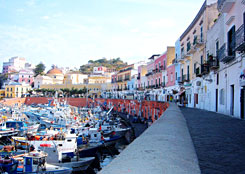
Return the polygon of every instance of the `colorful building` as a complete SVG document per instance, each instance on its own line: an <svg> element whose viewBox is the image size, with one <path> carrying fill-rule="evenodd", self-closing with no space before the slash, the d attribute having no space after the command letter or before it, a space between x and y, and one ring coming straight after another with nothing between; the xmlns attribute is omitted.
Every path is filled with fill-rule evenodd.
<svg viewBox="0 0 245 174"><path fill-rule="evenodd" d="M12 81L20 83L24 83L27 84L32 85L32 84L34 81L34 74L33 70L29 69L22 69L18 72L17 72L9 74L8 78L11 82Z"/></svg>
<svg viewBox="0 0 245 174"><path fill-rule="evenodd" d="M26 60L25 58L21 57L17 57L19 56L10 58L8 62L3 62L3 66L2 73L6 73L17 72L20 70L25 68Z"/></svg>
<svg viewBox="0 0 245 174"><path fill-rule="evenodd" d="M5 98L11 98L20 97L24 97L27 93L28 95L28 91L32 89L30 85L17 83L16 82L12 82L5 86Z"/></svg>

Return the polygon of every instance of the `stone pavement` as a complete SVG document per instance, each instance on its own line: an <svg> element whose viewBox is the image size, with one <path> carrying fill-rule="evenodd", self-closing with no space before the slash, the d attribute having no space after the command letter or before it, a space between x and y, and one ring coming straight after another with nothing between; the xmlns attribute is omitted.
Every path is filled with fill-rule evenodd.
<svg viewBox="0 0 245 174"><path fill-rule="evenodd" d="M205 174L213 173L222 173L233 174L238 173L240 174L245 173L245 121L212 112L197 109L185 108L181 108L181 110L186 119L189 130L195 147L198 159L201 172Z"/></svg>

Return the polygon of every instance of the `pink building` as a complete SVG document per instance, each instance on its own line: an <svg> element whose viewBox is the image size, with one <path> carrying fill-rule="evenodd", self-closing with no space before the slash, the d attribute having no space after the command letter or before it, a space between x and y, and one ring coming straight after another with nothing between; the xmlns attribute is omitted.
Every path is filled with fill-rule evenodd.
<svg viewBox="0 0 245 174"><path fill-rule="evenodd" d="M34 79L34 72L31 70L30 70L25 69L21 70L17 73L16 73L9 75L9 80L17 82L22 84L23 83L31 85L33 83Z"/></svg>
<svg viewBox="0 0 245 174"><path fill-rule="evenodd" d="M167 80L166 87L174 86L175 84L175 65L173 64L167 67Z"/></svg>
<svg viewBox="0 0 245 174"><path fill-rule="evenodd" d="M162 86L163 79L162 78L162 71L166 69L166 59L167 57L165 53L163 54L154 61L154 80L155 78L154 82L154 86L158 87Z"/></svg>

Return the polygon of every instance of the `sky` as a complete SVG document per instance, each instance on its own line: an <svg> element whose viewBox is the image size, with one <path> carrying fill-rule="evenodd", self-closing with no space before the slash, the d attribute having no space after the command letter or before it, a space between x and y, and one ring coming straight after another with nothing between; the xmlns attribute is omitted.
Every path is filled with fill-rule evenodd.
<svg viewBox="0 0 245 174"><path fill-rule="evenodd" d="M79 67L91 60L99 59L104 57L109 59L119 57L123 60L132 63L143 60L147 61L147 58L154 54L160 54L166 51L166 46L174 46L175 42L180 36L192 21L203 4L204 0L106 0L0 0L0 68L2 68L2 63L12 57L16 56L25 57L28 62L35 64L43 62L48 70L53 63L59 67Z"/></svg>

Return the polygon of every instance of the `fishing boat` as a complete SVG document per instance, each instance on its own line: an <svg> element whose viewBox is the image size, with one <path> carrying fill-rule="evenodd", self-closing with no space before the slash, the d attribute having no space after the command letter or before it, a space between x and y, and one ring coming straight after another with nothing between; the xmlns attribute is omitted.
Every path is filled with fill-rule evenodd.
<svg viewBox="0 0 245 174"><path fill-rule="evenodd" d="M0 173L16 174L17 174L18 161L8 155L1 155L0 158Z"/></svg>
<svg viewBox="0 0 245 174"><path fill-rule="evenodd" d="M58 166L51 164L48 163L46 159L48 155L47 153L40 151L34 151L21 155L13 157L14 158L19 161L19 164L17 169L17 173L20 174L36 173L49 174L51 173L56 174L68 174L72 173L72 168L66 167Z"/></svg>
<svg viewBox="0 0 245 174"><path fill-rule="evenodd" d="M63 133L65 134L60 134L56 136L54 136L51 134L42 135L24 138L22 137L14 137L12 138L15 143L27 143L25 147L29 147L31 145L36 149L43 151L49 154L47 158L47 162L50 164L61 166L69 167L73 169L73 171L77 171L86 170L92 162L94 159L94 157L79 157L79 155L77 147L77 136L74 134L67 134ZM56 131L53 132L57 133Z"/></svg>

